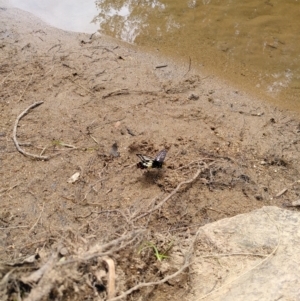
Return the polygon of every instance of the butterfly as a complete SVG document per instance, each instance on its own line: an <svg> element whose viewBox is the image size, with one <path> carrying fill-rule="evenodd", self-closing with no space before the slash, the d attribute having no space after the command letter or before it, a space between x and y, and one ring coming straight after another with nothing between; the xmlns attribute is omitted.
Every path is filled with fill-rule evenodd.
<svg viewBox="0 0 300 301"><path fill-rule="evenodd" d="M161 150L154 159L150 157L140 154L136 154L140 159L141 160L138 164L137 162L137 167L141 169L154 168L162 168L163 162L166 156L167 152L166 150Z"/></svg>

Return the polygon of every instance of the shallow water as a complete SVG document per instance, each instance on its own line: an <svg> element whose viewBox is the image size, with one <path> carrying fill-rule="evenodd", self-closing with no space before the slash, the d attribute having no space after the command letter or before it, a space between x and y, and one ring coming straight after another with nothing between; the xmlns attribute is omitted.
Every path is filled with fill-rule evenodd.
<svg viewBox="0 0 300 301"><path fill-rule="evenodd" d="M30 0L26 1L10 0L14 5L34 12L38 9L40 16L53 25L70 30L91 32L97 29L105 34L113 36L128 42L149 47L151 49L158 49L161 53L173 56L191 65L228 79L240 86L259 94L266 98L271 98L277 104L300 112L300 43L298 43L298 35L300 31L300 1L294 0L268 0L264 1L252 0L245 1L231 0L112 0L79 0L66 1L48 0ZM50 21L41 16L41 12L55 16Z"/></svg>

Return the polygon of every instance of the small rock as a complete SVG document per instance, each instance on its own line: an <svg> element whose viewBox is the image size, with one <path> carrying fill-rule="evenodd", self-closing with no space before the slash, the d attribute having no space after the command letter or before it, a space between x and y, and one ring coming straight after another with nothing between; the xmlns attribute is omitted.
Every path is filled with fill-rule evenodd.
<svg viewBox="0 0 300 301"><path fill-rule="evenodd" d="M61 248L59 252L61 254L59 255L66 256L68 253L68 251L66 247L62 247L64 248Z"/></svg>
<svg viewBox="0 0 300 301"><path fill-rule="evenodd" d="M67 181L69 183L75 183L79 178L80 174L81 173L77 172L71 176Z"/></svg>
<svg viewBox="0 0 300 301"><path fill-rule="evenodd" d="M292 202L291 206L296 206L294 207L300 206L300 199L297 200Z"/></svg>
<svg viewBox="0 0 300 301"><path fill-rule="evenodd" d="M118 128L121 124L121 122L119 121L117 121L114 126L116 128Z"/></svg>
<svg viewBox="0 0 300 301"><path fill-rule="evenodd" d="M198 100L199 99L199 95L192 93L191 93L188 98L190 100Z"/></svg>

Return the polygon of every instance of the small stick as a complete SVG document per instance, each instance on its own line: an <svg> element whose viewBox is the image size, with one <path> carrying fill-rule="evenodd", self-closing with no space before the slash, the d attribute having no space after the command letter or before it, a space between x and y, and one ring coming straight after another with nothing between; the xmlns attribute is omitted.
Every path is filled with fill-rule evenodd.
<svg viewBox="0 0 300 301"><path fill-rule="evenodd" d="M40 155L41 157L43 155L47 148L47 146L45 146L41 152Z"/></svg>
<svg viewBox="0 0 300 301"><path fill-rule="evenodd" d="M61 49L61 45L59 44L57 44L53 46L48 50L48 52L54 48L57 47L59 47L58 51L59 50Z"/></svg>
<svg viewBox="0 0 300 301"><path fill-rule="evenodd" d="M77 147L72 145L63 143L60 143L58 144L67 148L77 149Z"/></svg>
<svg viewBox="0 0 300 301"><path fill-rule="evenodd" d="M159 65L155 67L156 69L163 68L167 67L169 65L165 64L163 65Z"/></svg>
<svg viewBox="0 0 300 301"><path fill-rule="evenodd" d="M0 196L2 196L2 193L5 193L13 189L19 185L19 183L9 188L4 189L0 191Z"/></svg>
<svg viewBox="0 0 300 301"><path fill-rule="evenodd" d="M29 235L31 233L34 228L38 223L44 210L44 204L43 202L43 207L37 220L30 229L28 233Z"/></svg>
<svg viewBox="0 0 300 301"><path fill-rule="evenodd" d="M49 160L49 157L45 156L40 156L31 154L23 150L20 146L17 140L17 129L19 121L32 109L44 103L42 101L34 103L30 106L17 117L14 127L13 132L13 140L18 151L24 155L38 160Z"/></svg>
<svg viewBox="0 0 300 301"><path fill-rule="evenodd" d="M95 93L94 93L90 90L77 83L70 78L67 78L76 85L84 90L94 96L96 96Z"/></svg>
<svg viewBox="0 0 300 301"><path fill-rule="evenodd" d="M289 186L283 189L275 195L275 198L277 198L284 194L284 193L288 191L288 187L291 187L297 183L300 183L300 180L296 180L298 181L295 181L291 184L287 185Z"/></svg>
<svg viewBox="0 0 300 301"><path fill-rule="evenodd" d="M1 83L2 86L7 79L8 79L12 72L11 70L8 75L5 77L4 78Z"/></svg>
<svg viewBox="0 0 300 301"><path fill-rule="evenodd" d="M19 102L20 102L24 95L33 77L33 74L31 74L31 77L28 82L25 88L18 101Z"/></svg>
<svg viewBox="0 0 300 301"><path fill-rule="evenodd" d="M122 90L118 90L114 91L102 96L102 100L103 99L107 98L111 96L121 95L125 95L129 94L129 93L128 89L120 89Z"/></svg>
<svg viewBox="0 0 300 301"><path fill-rule="evenodd" d="M108 269L108 283L107 288L108 296L108 300L112 299L115 295L115 281L116 277L115 266L114 262L110 257L106 256L102 259L106 262Z"/></svg>
<svg viewBox="0 0 300 301"><path fill-rule="evenodd" d="M133 217L132 220L133 221L139 219L148 215L154 211L158 210L163 204L179 191L179 190L182 185L191 183L197 179L202 170L202 168L199 168L195 174L191 179L184 181L180 182L174 190L152 209L138 216Z"/></svg>
<svg viewBox="0 0 300 301"><path fill-rule="evenodd" d="M188 71L184 74L183 78L184 77L190 72L191 68L191 57L189 57L189 64Z"/></svg>
<svg viewBox="0 0 300 301"><path fill-rule="evenodd" d="M12 229L23 228L27 228L30 226L15 226L13 227L1 227L0 230Z"/></svg>
<svg viewBox="0 0 300 301"><path fill-rule="evenodd" d="M276 194L275 198L278 198L286 192L287 192L287 190L289 189L285 188L284 189L280 191L280 192Z"/></svg>
<svg viewBox="0 0 300 301"><path fill-rule="evenodd" d="M99 142L95 139L97 138L95 138L91 135L89 135L93 141L99 145Z"/></svg>

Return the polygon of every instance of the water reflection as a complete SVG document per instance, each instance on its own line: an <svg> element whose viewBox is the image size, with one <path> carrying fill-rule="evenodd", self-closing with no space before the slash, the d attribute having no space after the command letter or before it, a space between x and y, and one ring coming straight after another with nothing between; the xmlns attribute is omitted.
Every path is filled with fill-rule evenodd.
<svg viewBox="0 0 300 301"><path fill-rule="evenodd" d="M109 0L97 0L96 4L100 11L99 15L94 18L93 22L99 25L102 31L130 43L133 43L137 37L142 34L147 34L147 28L149 28L150 22L149 17L154 16L158 17L165 9L165 5L156 0L139 0L117 1L113 3ZM167 25L169 29L172 25L170 22ZM157 28L158 32L161 29Z"/></svg>

